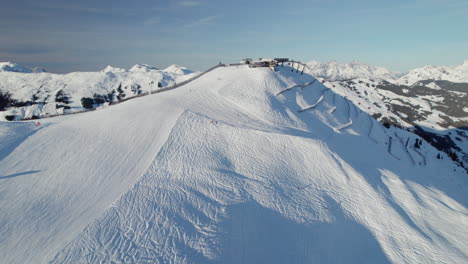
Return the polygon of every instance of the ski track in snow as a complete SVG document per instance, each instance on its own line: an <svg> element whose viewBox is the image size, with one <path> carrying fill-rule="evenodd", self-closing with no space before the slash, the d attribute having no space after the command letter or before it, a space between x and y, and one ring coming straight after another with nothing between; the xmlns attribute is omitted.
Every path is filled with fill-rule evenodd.
<svg viewBox="0 0 468 264"><path fill-rule="evenodd" d="M278 72L240 67L221 67L178 89L129 101L110 108L84 114L47 119L38 129L32 122L8 123L0 127L0 145L3 157L0 163L0 198L0 224L0 252L3 263L300 263L460 263L468 261L465 239L468 235L467 184L466 175L448 160L435 159L437 151L430 146L423 147L425 166L415 166L410 154L400 140L386 146L387 130L351 105L348 100L324 89L319 83L310 89L315 78L288 71L288 67ZM318 102L313 111L296 112L303 106L313 101ZM334 128L347 121L351 123L338 131Z"/></svg>

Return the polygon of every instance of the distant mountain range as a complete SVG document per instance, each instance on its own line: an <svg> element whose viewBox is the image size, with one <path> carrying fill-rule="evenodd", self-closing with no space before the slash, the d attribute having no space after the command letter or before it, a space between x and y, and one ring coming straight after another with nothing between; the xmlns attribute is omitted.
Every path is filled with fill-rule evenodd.
<svg viewBox="0 0 468 264"><path fill-rule="evenodd" d="M428 80L443 80L458 83L468 83L468 60L465 60L462 65L452 66L426 66L412 70L400 78L398 79L398 83L403 84L410 85L414 84L419 81Z"/></svg>
<svg viewBox="0 0 468 264"><path fill-rule="evenodd" d="M333 61L323 63L315 61L312 61L306 64L309 66L309 73L313 75L314 77L319 78L336 81L341 80L346 80L358 78L390 79L392 80L397 79L398 75L392 72L385 68L381 67L374 66L359 62L355 61L348 63L340 63Z"/></svg>
<svg viewBox="0 0 468 264"><path fill-rule="evenodd" d="M446 80L446 81L462 83L463 82L468 83L468 60L466 59L462 65L452 66L426 66L412 70L404 74L392 72L384 67L375 66L355 61L348 63L339 63L335 61L332 61L324 63L313 61L306 63L309 67L309 73L318 78L322 78L331 81L340 81L361 78L374 79L380 79L388 81L398 84L411 85L419 81L428 80Z"/></svg>
<svg viewBox="0 0 468 264"><path fill-rule="evenodd" d="M109 66L98 72L75 72L67 74L58 74L48 73L40 69L30 69L21 65L7 62L8 63L0 63L0 120L19 120L31 118L39 118L45 116L77 112L85 109L108 105L142 93L151 91L178 83L198 74L184 67L172 65L163 70L144 64L137 64L128 70ZM42 72L37 74L34 72Z"/></svg>
<svg viewBox="0 0 468 264"><path fill-rule="evenodd" d="M0 72L8 72L27 73L36 73L47 72L43 67L39 67L29 68L15 63L7 62L0 62Z"/></svg>

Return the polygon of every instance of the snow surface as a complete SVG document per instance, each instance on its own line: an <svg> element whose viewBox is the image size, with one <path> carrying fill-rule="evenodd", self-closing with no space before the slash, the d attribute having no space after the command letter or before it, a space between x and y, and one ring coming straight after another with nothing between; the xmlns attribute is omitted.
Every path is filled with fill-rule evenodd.
<svg viewBox="0 0 468 264"><path fill-rule="evenodd" d="M0 131L0 254L2 263L304 263L466 263L468 259L467 175L442 153L443 159L436 159L438 151L424 143L419 150L412 147L417 135L394 128L386 129L348 100L314 80L312 76L293 73L287 67L277 72L264 68L221 67L178 89L133 100L94 112L41 120L40 127L31 122L0 122Z"/></svg>
<svg viewBox="0 0 468 264"><path fill-rule="evenodd" d="M347 98L364 111L370 114L380 114L383 116L395 118L395 119L400 121L403 126L410 127L414 126L406 121L408 120L399 118L395 113L388 109L388 102L389 102L395 105L413 105L418 111L431 113L427 119L414 121L419 125L440 130L441 131L447 129L438 124L444 123L444 119L440 117L447 115L439 110L433 108L436 102L440 102L444 101L444 98L432 95L412 97L399 95L390 91L382 89L377 89L371 84L379 85L382 81L373 81L366 79L354 79L350 89L347 84L339 81L330 82L326 82L325 85L337 93ZM455 121L463 119L461 118L455 117L450 117ZM403 92L410 92L403 88Z"/></svg>

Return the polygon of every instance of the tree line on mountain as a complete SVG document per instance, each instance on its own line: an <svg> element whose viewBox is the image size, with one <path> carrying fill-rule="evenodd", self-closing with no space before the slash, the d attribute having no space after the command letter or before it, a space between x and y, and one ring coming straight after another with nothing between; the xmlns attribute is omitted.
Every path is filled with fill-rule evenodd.
<svg viewBox="0 0 468 264"><path fill-rule="evenodd" d="M0 91L0 111L4 111L5 110L13 104L15 103L15 101L12 97L12 95L8 92L6 92Z"/></svg>

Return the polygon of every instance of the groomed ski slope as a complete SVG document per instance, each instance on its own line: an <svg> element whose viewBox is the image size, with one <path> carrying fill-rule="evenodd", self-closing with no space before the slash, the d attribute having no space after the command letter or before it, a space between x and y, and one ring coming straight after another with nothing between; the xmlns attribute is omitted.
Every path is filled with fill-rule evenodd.
<svg viewBox="0 0 468 264"><path fill-rule="evenodd" d="M239 66L219 68L178 89L136 99L98 111L42 120L39 127L30 122L1 123L0 128L0 263L463 263L468 261L467 175L444 155L442 160L436 159L437 151L425 143L418 151L412 147L417 136L398 129L386 129L344 98L325 88L311 76L294 73L286 67L277 72L262 68L255 69Z"/></svg>

